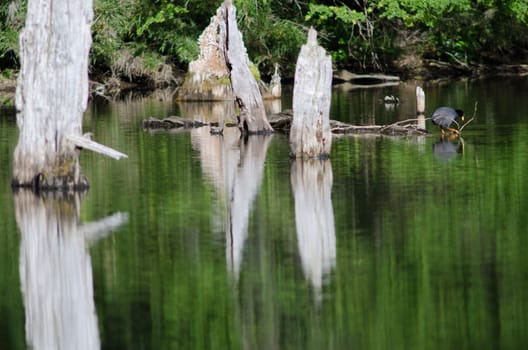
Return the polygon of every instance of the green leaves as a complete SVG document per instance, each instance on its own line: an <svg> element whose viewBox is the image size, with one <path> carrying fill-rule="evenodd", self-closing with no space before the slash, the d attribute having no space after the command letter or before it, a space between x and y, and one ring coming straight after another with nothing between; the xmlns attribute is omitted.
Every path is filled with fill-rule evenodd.
<svg viewBox="0 0 528 350"><path fill-rule="evenodd" d="M147 17L145 21L136 29L136 33L138 36L142 36L144 32L148 30L153 24L161 24L174 19L180 15L187 14L188 10L184 7L177 6L171 3L164 3L160 10L152 16Z"/></svg>
<svg viewBox="0 0 528 350"><path fill-rule="evenodd" d="M346 24L354 25L361 21L363 21L366 19L364 13L356 11L351 9L346 5L338 6L331 6L315 4L309 4L309 10L305 18L307 21L314 20L319 24L325 24L330 20L334 19L343 23Z"/></svg>

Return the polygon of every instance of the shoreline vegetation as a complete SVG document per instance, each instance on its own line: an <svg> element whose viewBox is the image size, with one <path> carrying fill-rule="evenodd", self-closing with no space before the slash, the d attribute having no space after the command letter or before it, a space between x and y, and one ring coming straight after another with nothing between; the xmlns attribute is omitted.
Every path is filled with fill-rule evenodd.
<svg viewBox="0 0 528 350"><path fill-rule="evenodd" d="M421 72L426 73L427 79L422 78L422 76L408 77L404 74L389 75L387 76L397 78L396 82L420 81L422 85L432 84L447 80L468 79L480 79L502 77L515 77L528 75L528 64L507 64L487 66L480 65L475 67L471 67L461 73L456 67L449 66L442 62L433 62L428 66L416 68ZM90 98L118 99L122 96L131 92L136 92L140 96L147 96L154 93L158 90L169 90L173 92L165 95L174 97L181 86L185 75L181 73L171 78L174 82L160 86L153 84L146 84L125 79L97 77L91 77L90 82ZM0 107L13 107L16 89L18 71L12 71L9 77L0 76ZM385 79L377 79L376 76L384 76L383 72L361 74L367 78L358 78L363 86L370 87ZM341 73L354 74L346 70L335 70L333 76L333 86L354 81L356 78L350 79L341 78ZM293 78L287 77L283 79L287 84L293 83ZM375 76L371 79L367 76Z"/></svg>
<svg viewBox="0 0 528 350"><path fill-rule="evenodd" d="M528 6L524 0L426 0L417 2L412 0L356 0L351 2L302 0L272 0L263 2L250 0L236 0L238 26L243 35L249 57L258 70L263 81L269 81L277 66L285 84L291 83L300 46L305 42L308 28L312 26L318 31L320 45L331 54L334 72L343 70L356 73L379 73L398 76L401 81L417 80L425 82L463 77L478 78L494 76L509 76L528 75ZM116 2L108 0L94 0L93 41L90 53L90 88L92 96L114 98L127 91L140 91L145 93L163 88L178 89L185 79L189 63L198 56L198 38L209 23L221 0L190 1L176 0L171 1L123 0ZM27 7L26 0L12 0L0 4L0 106L12 105L19 63L18 35L24 26ZM334 84L339 82L339 76L334 73Z"/></svg>

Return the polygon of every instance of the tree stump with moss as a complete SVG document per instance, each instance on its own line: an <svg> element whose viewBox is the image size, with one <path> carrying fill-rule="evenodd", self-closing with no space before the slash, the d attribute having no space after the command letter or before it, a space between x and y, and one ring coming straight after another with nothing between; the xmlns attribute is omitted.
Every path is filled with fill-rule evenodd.
<svg viewBox="0 0 528 350"><path fill-rule="evenodd" d="M182 85L178 91L177 99L190 101L194 100L199 101L234 100L234 94L231 86L230 73L226 63L225 53L227 42L226 25L223 14L223 9L221 6L217 11L216 15L212 17L209 25L200 36L198 42L200 51L198 59L189 63L188 72Z"/></svg>
<svg viewBox="0 0 528 350"><path fill-rule="evenodd" d="M184 100L212 101L217 100L234 100L239 108L239 127L242 132L253 134L274 132L267 119L262 96L259 86L260 79L257 67L250 62L242 39L242 35L238 29L236 19L236 9L231 0L226 0L217 11L216 16L212 17L210 25L204 31L199 39L200 53L198 59L189 64L189 71L183 84L179 89L177 99Z"/></svg>

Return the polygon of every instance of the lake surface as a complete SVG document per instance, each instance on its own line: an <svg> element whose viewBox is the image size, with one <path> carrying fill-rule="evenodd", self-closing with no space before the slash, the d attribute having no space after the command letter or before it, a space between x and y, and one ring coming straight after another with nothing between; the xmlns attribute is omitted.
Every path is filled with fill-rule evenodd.
<svg viewBox="0 0 528 350"><path fill-rule="evenodd" d="M240 140L236 130L226 130L223 137L210 135L208 128L174 132L149 132L140 128L143 118L176 115L204 119L232 116L222 105L176 104L165 96L91 103L84 122L84 132L94 132L94 139L129 155L128 159L117 161L84 151L80 163L92 186L85 195L35 196L24 191L13 193L10 186L12 155L18 136L13 110L0 110L0 296L0 349L51 348L166 349L522 349L528 341L528 78L452 82L425 86L427 115L442 104L462 108L470 118L478 100L477 119L463 130L463 139L440 141L439 131L427 121L430 137L347 136L334 139L329 162L290 162L287 136L281 134ZM334 90L331 118L358 124L384 124L415 117L415 84L376 89ZM400 97L400 105L386 105L381 101L386 94ZM285 96L281 105L269 109L291 108L291 97Z"/></svg>

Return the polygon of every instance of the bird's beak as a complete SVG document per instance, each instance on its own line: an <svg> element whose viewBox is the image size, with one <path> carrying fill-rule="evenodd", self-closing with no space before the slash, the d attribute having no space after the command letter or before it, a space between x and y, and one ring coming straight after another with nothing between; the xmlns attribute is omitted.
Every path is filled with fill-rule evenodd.
<svg viewBox="0 0 528 350"><path fill-rule="evenodd" d="M464 121L464 115L462 115L461 118L462 121Z"/></svg>

